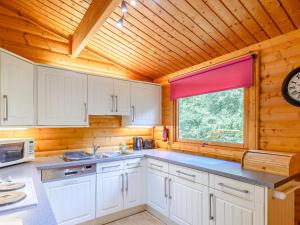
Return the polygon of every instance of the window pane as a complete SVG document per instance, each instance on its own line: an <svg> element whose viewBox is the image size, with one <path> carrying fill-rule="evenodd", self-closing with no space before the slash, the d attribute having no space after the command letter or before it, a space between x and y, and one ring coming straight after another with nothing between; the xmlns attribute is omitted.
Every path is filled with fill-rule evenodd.
<svg viewBox="0 0 300 225"><path fill-rule="evenodd" d="M179 139L189 139L209 141L220 142L239 143L243 143L244 113L244 89L235 89L231 90L207 94L185 98L178 99Z"/></svg>

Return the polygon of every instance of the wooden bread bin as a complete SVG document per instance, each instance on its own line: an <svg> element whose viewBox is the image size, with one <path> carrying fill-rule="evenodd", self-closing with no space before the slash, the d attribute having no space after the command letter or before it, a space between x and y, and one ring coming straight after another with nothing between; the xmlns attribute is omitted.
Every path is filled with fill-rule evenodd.
<svg viewBox="0 0 300 225"><path fill-rule="evenodd" d="M300 173L300 154L296 153L277 152L258 150L249 150L244 152L242 159L242 166L244 169L248 169L257 171L261 171L278 175L287 176L291 176Z"/></svg>

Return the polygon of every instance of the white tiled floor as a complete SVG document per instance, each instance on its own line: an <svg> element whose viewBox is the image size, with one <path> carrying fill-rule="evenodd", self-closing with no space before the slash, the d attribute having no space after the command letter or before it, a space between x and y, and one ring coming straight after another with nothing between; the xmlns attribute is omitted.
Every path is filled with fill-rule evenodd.
<svg viewBox="0 0 300 225"><path fill-rule="evenodd" d="M163 223L153 216L147 212L144 212L137 214L120 220L106 224L107 225L164 225L164 223Z"/></svg>

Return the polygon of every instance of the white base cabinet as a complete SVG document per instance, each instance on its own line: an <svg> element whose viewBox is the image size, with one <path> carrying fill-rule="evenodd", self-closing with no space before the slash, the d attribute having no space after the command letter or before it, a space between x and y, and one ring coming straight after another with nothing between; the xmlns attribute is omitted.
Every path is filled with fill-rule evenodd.
<svg viewBox="0 0 300 225"><path fill-rule="evenodd" d="M148 159L147 170L147 205L174 223L181 225L266 225L265 221L265 188L231 179L214 175L180 166L166 163L158 160Z"/></svg>
<svg viewBox="0 0 300 225"><path fill-rule="evenodd" d="M171 175L169 176L170 193L169 195L170 201L169 200L170 205L169 218L178 224L183 225L209 225L208 210L208 187L197 183L191 182L187 180Z"/></svg>
<svg viewBox="0 0 300 225"><path fill-rule="evenodd" d="M123 177L123 172L121 171L115 171L113 172L99 174L97 174L97 200L96 217L99 217L114 213L122 210L123 208L123 198L122 183L124 178Z"/></svg>
<svg viewBox="0 0 300 225"><path fill-rule="evenodd" d="M125 175L125 182L124 203L124 208L126 209L134 207L143 204L144 187L143 176L143 169L140 167L136 168L124 169Z"/></svg>
<svg viewBox="0 0 300 225"><path fill-rule="evenodd" d="M143 167L143 163L141 159L134 159L130 160L120 161L108 163L102 163L97 165L97 187L96 194L97 198L96 203L96 217L100 217L121 211L122 210L127 209L144 204L144 192Z"/></svg>
<svg viewBox="0 0 300 225"><path fill-rule="evenodd" d="M85 176L71 179L49 182L44 184L49 201L57 221L58 225L73 225L81 223L87 221L95 219L95 201L96 197L95 193L96 181L96 175Z"/></svg>
<svg viewBox="0 0 300 225"><path fill-rule="evenodd" d="M165 216L168 216L169 210L168 206L169 202L167 191L168 174L152 168L148 168L147 173L147 204L151 207Z"/></svg>
<svg viewBox="0 0 300 225"><path fill-rule="evenodd" d="M210 194L210 225L225 225L229 224L234 225L265 225L265 199L264 188L257 186L226 178L214 175L210 175Z"/></svg>

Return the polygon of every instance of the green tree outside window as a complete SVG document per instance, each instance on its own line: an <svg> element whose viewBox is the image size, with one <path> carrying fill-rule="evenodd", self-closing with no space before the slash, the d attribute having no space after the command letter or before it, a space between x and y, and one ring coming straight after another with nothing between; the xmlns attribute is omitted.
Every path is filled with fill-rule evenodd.
<svg viewBox="0 0 300 225"><path fill-rule="evenodd" d="M213 93L178 99L178 111L179 139L188 139L215 142L223 142L241 144L243 143L244 129L244 89L235 89Z"/></svg>

